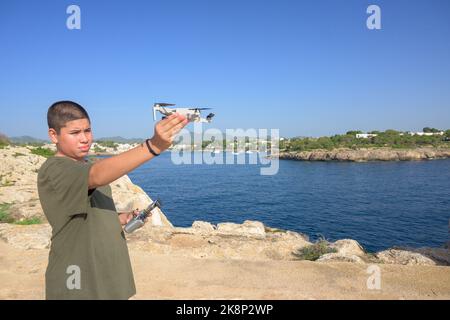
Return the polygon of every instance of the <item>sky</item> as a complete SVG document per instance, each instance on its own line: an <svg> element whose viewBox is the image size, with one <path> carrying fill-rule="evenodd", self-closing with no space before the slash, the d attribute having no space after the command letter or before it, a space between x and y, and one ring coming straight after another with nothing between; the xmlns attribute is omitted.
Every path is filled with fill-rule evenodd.
<svg viewBox="0 0 450 320"><path fill-rule="evenodd" d="M84 106L89 112L95 138L114 136L145 138L152 136L154 125L151 108L154 102L176 103L178 107L190 106L211 107L216 116L211 124L204 125L204 129L278 129L283 137L332 135L352 130L366 131L391 129L419 131L425 126L450 129L450 0L407 0L386 1L340 0L290 1L284 0L244 1L226 0L142 1L64 0L42 1L2 0L0 4L0 131L9 136L28 135L39 138L47 138L46 111L52 103L59 100L73 100ZM370 15L366 11L370 4L378 5L381 11L381 30L369 30L365 22ZM66 22L71 15L65 11L72 4L79 6L81 13L81 29L68 30Z"/></svg>

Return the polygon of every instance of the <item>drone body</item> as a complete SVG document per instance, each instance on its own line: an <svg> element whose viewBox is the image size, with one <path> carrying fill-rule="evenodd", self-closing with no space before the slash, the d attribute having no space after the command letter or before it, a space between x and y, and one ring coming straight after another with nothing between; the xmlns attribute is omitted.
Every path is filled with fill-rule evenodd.
<svg viewBox="0 0 450 320"><path fill-rule="evenodd" d="M170 108L170 106L174 106L176 104L160 103L155 103L153 107L153 116L156 121L156 110L163 114L163 118L164 118L174 113L180 114L184 116L191 122L205 122L210 123L215 114L211 113L205 118L201 118L201 110L206 110L211 108Z"/></svg>

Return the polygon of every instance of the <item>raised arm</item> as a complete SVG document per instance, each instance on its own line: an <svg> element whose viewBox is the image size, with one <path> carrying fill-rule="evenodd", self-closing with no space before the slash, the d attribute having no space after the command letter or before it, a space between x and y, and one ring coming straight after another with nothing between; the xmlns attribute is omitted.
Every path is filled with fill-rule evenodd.
<svg viewBox="0 0 450 320"><path fill-rule="evenodd" d="M109 184L147 161L151 160L154 156L149 151L145 143L130 150L115 156L95 162L92 166L89 173L89 189ZM177 114L173 114L168 117L158 122L155 126L154 135L149 141L152 148L156 153L160 153L169 148L173 141L174 137L189 121L184 116Z"/></svg>

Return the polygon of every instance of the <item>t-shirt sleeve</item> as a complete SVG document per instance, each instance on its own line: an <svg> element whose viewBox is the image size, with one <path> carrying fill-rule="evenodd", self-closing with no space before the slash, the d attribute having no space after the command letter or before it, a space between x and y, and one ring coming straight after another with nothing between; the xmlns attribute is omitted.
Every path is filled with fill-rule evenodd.
<svg viewBox="0 0 450 320"><path fill-rule="evenodd" d="M87 213L89 201L88 189L89 187L89 173L92 163L85 163L68 159L61 159L53 164L48 171L48 178L57 199L59 206L67 216L71 216L77 214Z"/></svg>

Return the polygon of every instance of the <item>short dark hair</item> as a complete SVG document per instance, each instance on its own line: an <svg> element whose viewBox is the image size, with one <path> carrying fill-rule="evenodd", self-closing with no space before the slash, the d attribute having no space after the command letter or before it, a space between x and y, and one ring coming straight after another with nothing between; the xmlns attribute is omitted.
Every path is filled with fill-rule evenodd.
<svg viewBox="0 0 450 320"><path fill-rule="evenodd" d="M54 103L49 107L47 115L47 120L49 129L52 128L59 134L62 127L66 126L66 123L70 121L82 119L86 119L90 120L89 116L87 112L82 106L75 102L74 101L63 101L59 101Z"/></svg>

